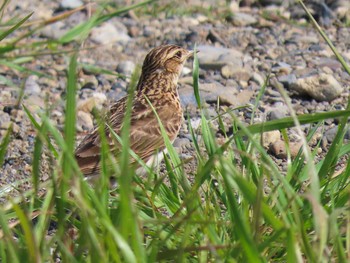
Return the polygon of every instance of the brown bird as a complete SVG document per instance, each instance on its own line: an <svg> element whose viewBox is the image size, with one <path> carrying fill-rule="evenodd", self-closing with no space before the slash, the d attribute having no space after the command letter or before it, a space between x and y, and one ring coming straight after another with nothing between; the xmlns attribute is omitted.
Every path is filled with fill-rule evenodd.
<svg viewBox="0 0 350 263"><path fill-rule="evenodd" d="M176 45L162 45L151 50L147 55L143 63L141 75L137 85L131 110L130 131L130 147L146 164L151 165L156 156L156 154L165 150L165 145L157 118L149 103L150 102L153 106L159 117L172 143L178 135L182 121L183 114L177 89L177 83L184 64L187 59L193 55L193 52ZM77 148L75 154L76 159L81 170L84 175L89 176L99 174L100 170L100 141L98 128L95 128L90 134L85 137ZM120 135L126 108L127 97L124 97L111 106L109 114L106 117L105 122L119 135ZM121 149L121 145L116 143L108 128L106 128L106 136L111 151L117 156Z"/></svg>

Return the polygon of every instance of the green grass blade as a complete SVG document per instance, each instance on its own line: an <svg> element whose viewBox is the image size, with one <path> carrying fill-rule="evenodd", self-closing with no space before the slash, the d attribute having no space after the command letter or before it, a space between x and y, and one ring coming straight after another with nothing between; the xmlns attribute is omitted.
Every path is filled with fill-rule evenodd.
<svg viewBox="0 0 350 263"><path fill-rule="evenodd" d="M5 159L5 155L6 155L7 148L10 142L10 137L12 133L12 124L11 124L8 129L5 136L2 141L0 145L0 166L2 166Z"/></svg>
<svg viewBox="0 0 350 263"><path fill-rule="evenodd" d="M17 217L19 219L21 227L22 227L24 234L28 254L30 262L41 262L40 257L41 254L39 253L38 252L37 242L33 231L33 228L30 221L28 217L22 209L16 204L14 204L13 207Z"/></svg>
<svg viewBox="0 0 350 263"><path fill-rule="evenodd" d="M194 93L198 107L201 108L201 101L199 91L199 65L197 53L196 47L195 45L194 52L193 69L193 85Z"/></svg>
<svg viewBox="0 0 350 263"><path fill-rule="evenodd" d="M263 123L255 124L247 126L247 128L251 134L264 132L289 128L296 126L293 117L286 117L279 119L270 121ZM350 117L350 110L343 110L341 111L333 111L317 113L308 114L300 115L296 116L298 120L301 125L306 124L315 123L329 119L337 118L342 117ZM237 133L242 134L242 130Z"/></svg>
<svg viewBox="0 0 350 263"><path fill-rule="evenodd" d="M63 172L64 180L68 181L71 175L71 170L72 168L69 161L66 159L70 158L66 156L69 154L73 154L74 152L76 126L75 128L76 116L76 82L77 56L76 54L71 57L68 72L67 94L66 101L65 123L64 130L64 135L65 143L67 147L67 151L64 155L63 160ZM62 189L63 193L67 189Z"/></svg>
<svg viewBox="0 0 350 263"><path fill-rule="evenodd" d="M26 16L22 19L16 24L12 27L4 32L0 33L0 42L5 38L12 33L17 29L26 21L31 17L34 12L32 12Z"/></svg>

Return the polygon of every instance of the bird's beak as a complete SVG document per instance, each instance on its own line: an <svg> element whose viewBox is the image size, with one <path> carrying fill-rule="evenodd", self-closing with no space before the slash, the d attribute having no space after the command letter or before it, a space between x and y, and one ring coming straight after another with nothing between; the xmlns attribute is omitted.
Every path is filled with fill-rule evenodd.
<svg viewBox="0 0 350 263"><path fill-rule="evenodd" d="M188 55L187 58L193 57L194 55L194 53L198 53L200 51L198 50L195 51L191 50Z"/></svg>

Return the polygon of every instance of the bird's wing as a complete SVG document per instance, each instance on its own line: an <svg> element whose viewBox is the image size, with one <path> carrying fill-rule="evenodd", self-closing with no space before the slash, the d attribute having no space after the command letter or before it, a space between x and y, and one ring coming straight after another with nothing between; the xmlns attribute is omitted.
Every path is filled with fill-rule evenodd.
<svg viewBox="0 0 350 263"><path fill-rule="evenodd" d="M154 113L150 107L144 107L144 109L136 108L138 106L132 108L130 128L130 147L142 160L146 162L154 155L157 150L162 151L165 147L164 140L162 136L158 121ZM82 144L76 149L76 158L81 169L84 174L89 174L99 172L100 167L99 163L100 159L100 141L98 128L84 139ZM166 107L162 107L162 110L156 108L159 118L163 121L163 125L171 141L175 139L180 127L182 115L173 110L171 103ZM124 105L114 109L112 108L111 114L109 120L109 124L118 135L120 135L125 109L125 102ZM118 155L121 146L116 141L110 133L108 128L106 128L106 137L108 141L110 149L114 154Z"/></svg>
<svg viewBox="0 0 350 263"><path fill-rule="evenodd" d="M79 166L83 174L87 175L97 173L99 173L100 167L100 152L101 152L99 131L98 126L88 135L84 138L77 148L75 152L75 156ZM119 134L121 127L125 110L127 97L124 97L110 108L110 115L105 117L107 121L117 134ZM115 141L111 139L111 135L108 127L106 127L105 130L106 137L110 146L114 147Z"/></svg>

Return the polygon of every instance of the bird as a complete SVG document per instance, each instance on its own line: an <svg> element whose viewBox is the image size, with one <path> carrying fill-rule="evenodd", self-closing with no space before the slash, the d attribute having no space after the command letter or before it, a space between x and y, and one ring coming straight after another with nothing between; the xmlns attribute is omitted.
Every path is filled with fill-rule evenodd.
<svg viewBox="0 0 350 263"><path fill-rule="evenodd" d="M173 44L165 44L154 48L147 54L142 65L141 74L137 84L131 108L129 139L130 143L130 149L149 166L155 162L159 162L160 155L166 148L157 117L153 110L155 110L171 142L175 140L179 132L183 119L183 111L181 105L177 87L180 74L187 59L193 56L194 52ZM75 157L83 175L88 177L99 175L101 168L101 146L100 133L98 127L95 127L81 142L76 149L75 153ZM125 96L111 105L111 106L103 121L111 127L116 134L120 136L127 105L127 96ZM105 132L106 138L111 152L117 157L120 152L122 147L116 141L111 133L110 129L106 127ZM135 160L131 158L130 165L135 164Z"/></svg>

